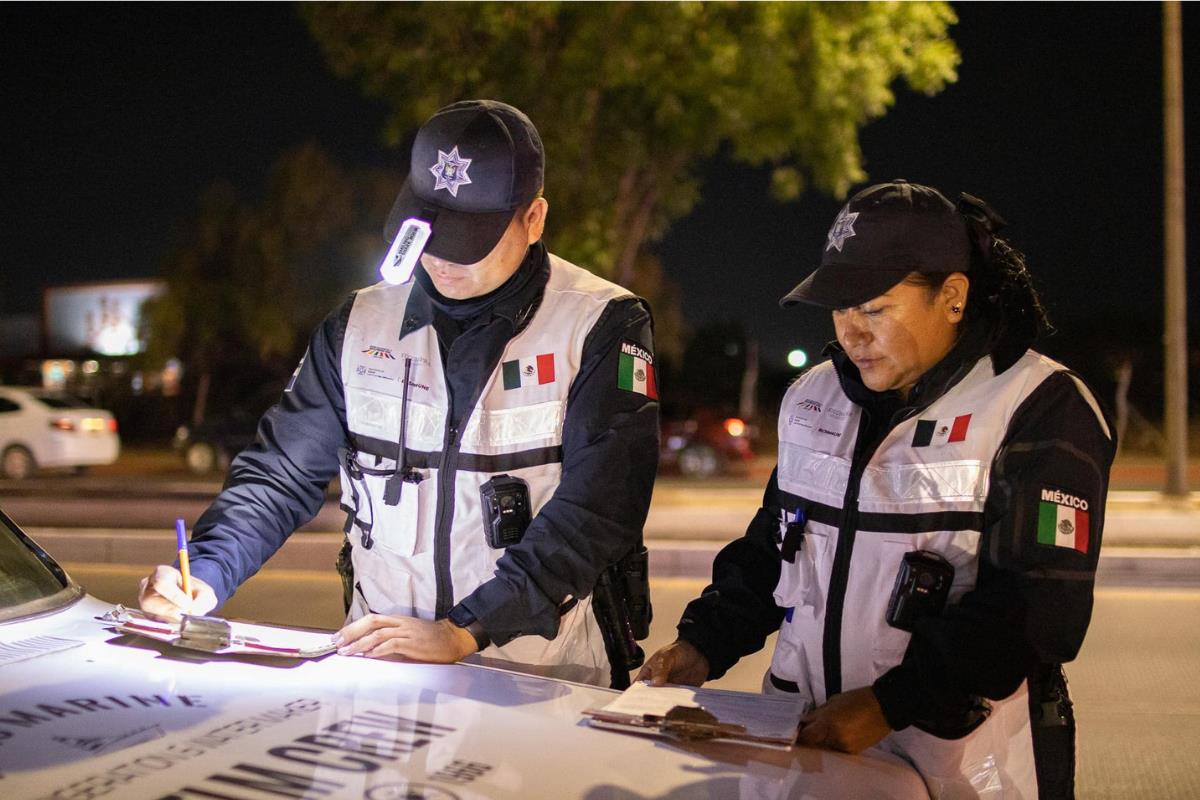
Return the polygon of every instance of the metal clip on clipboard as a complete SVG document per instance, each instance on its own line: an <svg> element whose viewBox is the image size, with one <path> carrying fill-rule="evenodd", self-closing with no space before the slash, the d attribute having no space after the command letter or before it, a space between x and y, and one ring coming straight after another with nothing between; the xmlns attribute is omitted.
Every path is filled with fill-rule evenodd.
<svg viewBox="0 0 1200 800"><path fill-rule="evenodd" d="M233 642L232 630L229 622L218 617L183 615L180 627L180 635L175 645L185 648L214 653L229 647Z"/></svg>
<svg viewBox="0 0 1200 800"><path fill-rule="evenodd" d="M647 716L647 722L656 722L658 728L664 733L688 741L702 740L720 737L741 737L746 735L746 726L722 722L710 712L700 707L675 706L662 717Z"/></svg>

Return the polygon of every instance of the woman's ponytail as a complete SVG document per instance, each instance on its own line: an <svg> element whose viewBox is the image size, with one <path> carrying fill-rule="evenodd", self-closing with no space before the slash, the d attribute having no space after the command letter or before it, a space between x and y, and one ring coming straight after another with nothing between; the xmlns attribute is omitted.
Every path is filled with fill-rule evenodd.
<svg viewBox="0 0 1200 800"><path fill-rule="evenodd" d="M981 199L963 193L959 198L957 209L964 217L974 245L966 320L967 324L980 324L987 330L990 351L998 369L1004 369L1019 358L1038 337L1053 330L1025 262L1023 253L997 234L1008 223Z"/></svg>

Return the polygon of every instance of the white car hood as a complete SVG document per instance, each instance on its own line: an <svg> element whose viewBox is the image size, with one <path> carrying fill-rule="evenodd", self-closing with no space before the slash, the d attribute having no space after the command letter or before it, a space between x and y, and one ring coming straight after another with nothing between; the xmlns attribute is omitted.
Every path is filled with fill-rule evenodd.
<svg viewBox="0 0 1200 800"><path fill-rule="evenodd" d="M880 754L853 757L802 748L787 752L714 744L688 744L590 729L579 716L582 709L601 706L613 697L607 690L469 665L437 666L334 656L304 661L194 654L144 639L116 634L94 619L112 607L90 597L57 614L0 626L0 796L8 799L89 800L93 798L203 798L261 800L280 797L469 800L476 798L576 798L626 800L650 798L928 797L920 777L902 761ZM59 651L4 664L4 645L38 646L35 636L80 643Z"/></svg>

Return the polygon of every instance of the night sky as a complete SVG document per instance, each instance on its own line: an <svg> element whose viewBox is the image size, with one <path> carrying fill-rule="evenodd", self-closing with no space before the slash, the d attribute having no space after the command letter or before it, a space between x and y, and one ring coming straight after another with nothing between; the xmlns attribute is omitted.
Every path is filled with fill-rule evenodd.
<svg viewBox="0 0 1200 800"><path fill-rule="evenodd" d="M158 275L164 254L189 226L200 193L215 180L225 178L250 195L263 187L270 164L287 148L313 139L345 166L405 167L408 156L381 145L384 109L330 74L290 4L239 5L53 4L0 6L0 63L4 77L3 182L0 208L0 314L35 312L45 285ZM984 197L1014 224L1009 233L1025 251L1063 337L1079 336L1109 317L1156 340L1161 318L1162 255L1161 12L1159 4L1003 4L956 4L960 22L951 31L964 56L957 82L932 99L901 90L895 108L861 135L871 181L900 177ZM779 204L768 199L766 172L716 160L700 167L706 179L703 202L657 247L668 273L682 288L685 313L693 327L718 318L741 320L776 364L793 343L815 349L831 330L821 313L778 309L775 301L815 265L839 201L809 192L797 203ZM1200 188L1200 71L1195 58L1186 67L1191 208ZM1185 47L1200 36L1200 13L1185 4ZM1200 228L1192 213L1189 265L1200 251ZM1193 302L1192 341L1200 315ZM1188 294L1200 299L1194 277Z"/></svg>

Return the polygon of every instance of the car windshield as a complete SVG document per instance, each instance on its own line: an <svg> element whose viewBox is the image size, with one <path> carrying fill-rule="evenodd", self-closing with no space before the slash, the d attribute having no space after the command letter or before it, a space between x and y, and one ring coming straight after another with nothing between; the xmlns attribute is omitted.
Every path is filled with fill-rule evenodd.
<svg viewBox="0 0 1200 800"><path fill-rule="evenodd" d="M65 395L48 395L36 394L35 396L40 402L49 407L57 409L72 409L89 408L88 404L76 398Z"/></svg>
<svg viewBox="0 0 1200 800"><path fill-rule="evenodd" d="M72 602L82 595L82 589L73 583L54 560L0 513L0 622L47 612Z"/></svg>

